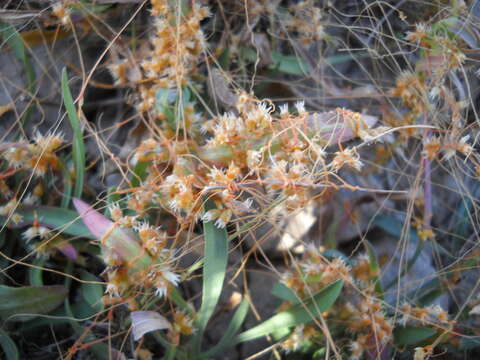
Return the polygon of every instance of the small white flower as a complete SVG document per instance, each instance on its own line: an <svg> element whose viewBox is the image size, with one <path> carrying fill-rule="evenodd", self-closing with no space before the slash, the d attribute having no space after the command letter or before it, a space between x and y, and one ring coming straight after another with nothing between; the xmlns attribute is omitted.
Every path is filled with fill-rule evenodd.
<svg viewBox="0 0 480 360"><path fill-rule="evenodd" d="M105 293L109 295L110 297L114 296L119 297L118 287L116 285L109 283L108 283L106 288Z"/></svg>
<svg viewBox="0 0 480 360"><path fill-rule="evenodd" d="M18 224L22 222L23 220L23 216L17 213L13 213L15 214L12 214L11 221L12 219L13 223L17 225Z"/></svg>
<svg viewBox="0 0 480 360"><path fill-rule="evenodd" d="M28 242L38 236L38 227L31 227L22 233L22 238L26 241Z"/></svg>
<svg viewBox="0 0 480 360"><path fill-rule="evenodd" d="M287 115L289 112L289 108L288 103L286 103L284 104L279 106L281 116L282 115Z"/></svg>
<svg viewBox="0 0 480 360"><path fill-rule="evenodd" d="M201 218L203 222L209 222L214 220L219 217L218 211L217 209L213 209L208 211L207 211Z"/></svg>
<svg viewBox="0 0 480 360"><path fill-rule="evenodd" d="M39 227L38 228L38 236L42 239L46 239L50 234L50 230L48 228L41 226Z"/></svg>
<svg viewBox="0 0 480 360"><path fill-rule="evenodd" d="M155 295L161 298L167 295L167 288L165 287L157 287L156 292L155 290Z"/></svg>
<svg viewBox="0 0 480 360"><path fill-rule="evenodd" d="M162 276L168 281L175 286L177 286L180 281L180 276L168 270L162 270Z"/></svg>
<svg viewBox="0 0 480 360"><path fill-rule="evenodd" d="M298 113L301 114L305 113L306 111L305 106L305 102L303 101L298 101L295 103L295 107Z"/></svg>
<svg viewBox="0 0 480 360"><path fill-rule="evenodd" d="M227 224L224 219L220 216L215 222L215 226L218 228L225 228Z"/></svg>
<svg viewBox="0 0 480 360"><path fill-rule="evenodd" d="M23 198L22 203L26 205L32 205L36 204L39 199L38 198L38 197L32 194L29 194Z"/></svg>

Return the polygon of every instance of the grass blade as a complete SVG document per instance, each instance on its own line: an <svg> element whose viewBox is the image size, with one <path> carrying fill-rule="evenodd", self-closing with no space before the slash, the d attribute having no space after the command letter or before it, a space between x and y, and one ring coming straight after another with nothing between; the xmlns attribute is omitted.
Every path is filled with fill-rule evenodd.
<svg viewBox="0 0 480 360"><path fill-rule="evenodd" d="M5 357L5 359L10 360L19 360L20 358L19 353L17 347L15 343L8 335L3 329L0 329L0 346L2 347Z"/></svg>
<svg viewBox="0 0 480 360"><path fill-rule="evenodd" d="M306 323L312 320L311 314L316 317L320 311L320 313L325 311L332 306L340 294L343 287L343 280L337 280L327 286L312 297L312 299L305 301L304 304L299 304L295 305L290 308L275 315L258 325L238 335L235 340L235 343L243 342L255 339L275 332L282 328L287 328Z"/></svg>
<svg viewBox="0 0 480 360"><path fill-rule="evenodd" d="M45 206L34 206L20 205L15 212L24 217L22 222L11 227L20 228L33 223L36 216L39 223L42 225L68 235L83 237L91 239L96 239L95 237L84 224L76 211L74 211L57 207ZM0 225L6 221L6 217L0 216Z"/></svg>
<svg viewBox="0 0 480 360"><path fill-rule="evenodd" d="M235 313L224 334L220 340L215 346L205 353L205 357L209 358L234 345L235 341L235 336L242 325L245 319L249 309L249 302L245 297L243 300L235 312Z"/></svg>
<svg viewBox="0 0 480 360"><path fill-rule="evenodd" d="M437 334L437 331L433 329L426 327L422 327L408 326L406 327L399 327L395 328L394 333L394 339L395 343L399 346L405 346L418 344L432 337Z"/></svg>
<svg viewBox="0 0 480 360"><path fill-rule="evenodd" d="M82 194L85 174L85 149L82 132L79 119L68 84L68 78L66 68L63 68L61 82L62 94L64 103L71 126L73 130L74 139L73 140L73 156L75 167L75 178L74 197L80 198Z"/></svg>
<svg viewBox="0 0 480 360"><path fill-rule="evenodd" d="M198 314L197 324L198 328L194 340L194 349L198 355L200 349L204 331L208 322L214 311L219 299L222 289L226 271L228 255L228 236L225 229L216 227L212 221L204 223L205 251L203 273L202 304ZM208 200L205 205L205 212L216 207L212 200Z"/></svg>
<svg viewBox="0 0 480 360"><path fill-rule="evenodd" d="M369 257L370 273L373 274L372 279L375 283L375 291L383 301L384 298L384 293L382 284L380 278L380 268L376 251L372 244L367 240L365 240L365 246Z"/></svg>

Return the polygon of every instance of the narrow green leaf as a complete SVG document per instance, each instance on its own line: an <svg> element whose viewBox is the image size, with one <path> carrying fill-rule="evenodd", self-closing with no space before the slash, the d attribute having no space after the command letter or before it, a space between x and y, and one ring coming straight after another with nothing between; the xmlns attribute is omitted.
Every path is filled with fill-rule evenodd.
<svg viewBox="0 0 480 360"><path fill-rule="evenodd" d="M306 323L312 320L312 315L317 316L332 306L340 294L343 286L343 280L337 280L324 288L303 304L299 303L286 310L275 315L258 325L238 335L235 342L238 343L255 339L272 333L282 328L287 328Z"/></svg>
<svg viewBox="0 0 480 360"><path fill-rule="evenodd" d="M249 306L248 300L245 297L238 307L224 334L220 340L215 346L205 353L205 357L209 358L214 356L227 349L235 344L235 336L242 325L248 312Z"/></svg>
<svg viewBox="0 0 480 360"><path fill-rule="evenodd" d="M42 267L43 267L47 259L43 258L38 258L33 261L33 265L36 267L32 267L28 269L28 272L30 285L35 286L44 286L42 273L43 273Z"/></svg>
<svg viewBox="0 0 480 360"><path fill-rule="evenodd" d="M409 326L405 327L398 327L394 329L394 340L397 345L400 346L414 345L426 340L437 334L437 331L427 327L420 327Z"/></svg>
<svg viewBox="0 0 480 360"><path fill-rule="evenodd" d="M191 316L195 316L195 313L193 307L185 300L176 287L172 287L170 298L174 304L180 308L185 311Z"/></svg>
<svg viewBox="0 0 480 360"><path fill-rule="evenodd" d="M198 314L198 318L197 322L198 330L195 335L194 342L194 349L199 353L203 334L208 322L211 317L218 302L222 289L226 271L228 255L228 236L225 228L219 228L214 225L214 222L204 222L205 254L204 258L202 296L202 304ZM205 205L205 212L216 207L212 200L208 200Z"/></svg>
<svg viewBox="0 0 480 360"><path fill-rule="evenodd" d="M19 353L17 347L15 343L8 335L4 330L0 328L0 346L2 347L5 357L6 360L19 360L20 358Z"/></svg>
<svg viewBox="0 0 480 360"><path fill-rule="evenodd" d="M0 317L6 319L14 315L29 314L27 315L38 314L45 314L51 311L60 305L64 300L67 294L67 290L64 286L58 285L44 286L40 287L36 286L12 287L0 285ZM16 320L22 320L22 318L13 318Z"/></svg>
<svg viewBox="0 0 480 360"><path fill-rule="evenodd" d="M276 282L278 283L275 283L272 289L271 293L277 297L285 301L288 301L294 303L298 303L299 301L298 297L296 296L294 291L281 282Z"/></svg>
<svg viewBox="0 0 480 360"><path fill-rule="evenodd" d="M71 126L73 130L74 139L73 140L73 156L75 167L75 179L74 196L80 198L82 194L85 174L85 149L82 131L79 120L68 84L68 78L66 68L63 68L62 73L61 85L63 100Z"/></svg>
<svg viewBox="0 0 480 360"><path fill-rule="evenodd" d="M383 301L384 295L382 284L380 278L380 268L377 255L375 249L371 243L366 239L364 243L366 248L369 259L370 271L373 275L373 279L375 283L375 291Z"/></svg>
<svg viewBox="0 0 480 360"><path fill-rule="evenodd" d="M22 227L28 224L32 224L37 216L39 223L67 235L83 237L91 239L96 239L84 224L76 211L65 209L59 207L41 206L34 206L20 205L15 212L23 216L23 221L14 227ZM0 223L4 223L7 218L0 216Z"/></svg>
<svg viewBox="0 0 480 360"><path fill-rule="evenodd" d="M480 337L476 336L471 336L473 337L462 337L460 341L460 349L463 350L471 350L480 348Z"/></svg>
<svg viewBox="0 0 480 360"><path fill-rule="evenodd" d="M104 292L103 286L99 284L100 280L92 274L88 272L83 270L81 273L81 280L96 282L97 283L81 283L81 291L84 299L91 307L97 311L101 311L103 308L103 304L102 299Z"/></svg>
<svg viewBox="0 0 480 360"><path fill-rule="evenodd" d="M70 173L66 159L62 159L61 164L63 176L63 194L61 203L60 207L64 208L68 208L70 201L71 201L73 188L72 183L72 177Z"/></svg>
<svg viewBox="0 0 480 360"><path fill-rule="evenodd" d="M133 171L131 183L131 187L135 188L136 187L140 186L141 183L145 178L147 174L148 166L150 162L146 161L138 161Z"/></svg>

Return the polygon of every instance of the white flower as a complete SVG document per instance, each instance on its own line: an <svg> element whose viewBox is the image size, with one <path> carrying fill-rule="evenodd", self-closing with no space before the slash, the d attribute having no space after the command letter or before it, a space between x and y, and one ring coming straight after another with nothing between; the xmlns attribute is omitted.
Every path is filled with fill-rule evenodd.
<svg viewBox="0 0 480 360"><path fill-rule="evenodd" d="M155 290L155 295L161 298L167 295L167 288L165 287L157 287L156 292Z"/></svg>
<svg viewBox="0 0 480 360"><path fill-rule="evenodd" d="M262 153L259 151L248 150L247 153L247 164L250 169L258 167L261 161Z"/></svg>
<svg viewBox="0 0 480 360"><path fill-rule="evenodd" d="M32 205L36 204L39 199L38 198L38 197L32 194L29 194L23 198L22 203L26 205Z"/></svg>
<svg viewBox="0 0 480 360"><path fill-rule="evenodd" d="M303 101L298 101L295 103L295 107L298 113L301 114L305 113L306 111L305 106L305 102Z"/></svg>
<svg viewBox="0 0 480 360"><path fill-rule="evenodd" d="M108 283L106 288L105 293L109 295L110 297L114 296L119 297L118 287L115 285L111 283Z"/></svg>
<svg viewBox="0 0 480 360"><path fill-rule="evenodd" d="M289 108L288 103L286 103L284 104L279 106L281 116L282 115L287 115L289 112Z"/></svg>
<svg viewBox="0 0 480 360"><path fill-rule="evenodd" d="M29 242L30 241L38 235L37 227L31 227L26 230L26 231L22 233L22 237L25 241Z"/></svg>
<svg viewBox="0 0 480 360"><path fill-rule="evenodd" d="M18 202L14 199L13 199L3 206L0 206L0 215L3 216L7 216L12 212L13 212L18 205Z"/></svg>
<svg viewBox="0 0 480 360"><path fill-rule="evenodd" d="M17 225L18 224L23 221L23 216L17 213L13 213L15 214L12 214L11 221L12 219L13 223Z"/></svg>
<svg viewBox="0 0 480 360"><path fill-rule="evenodd" d="M219 217L218 209L212 209L203 214L203 215L201 219L204 222L209 222L214 220Z"/></svg>
<svg viewBox="0 0 480 360"><path fill-rule="evenodd" d="M225 228L227 224L227 222L220 216L215 222L215 226L218 228Z"/></svg>
<svg viewBox="0 0 480 360"><path fill-rule="evenodd" d="M162 270L162 276L169 282L175 286L177 286L180 281L180 277L178 274L174 274L174 273L168 270Z"/></svg>

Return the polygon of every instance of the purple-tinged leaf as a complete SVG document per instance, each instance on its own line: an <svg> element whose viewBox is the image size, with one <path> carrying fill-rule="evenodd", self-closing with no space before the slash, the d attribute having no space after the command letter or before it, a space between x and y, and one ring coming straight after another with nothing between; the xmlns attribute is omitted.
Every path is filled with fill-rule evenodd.
<svg viewBox="0 0 480 360"><path fill-rule="evenodd" d="M63 243L62 245L58 247L58 250L62 253L68 258L72 260L76 260L78 256L78 254L76 248L71 244L67 243Z"/></svg>
<svg viewBox="0 0 480 360"><path fill-rule="evenodd" d="M95 237L100 240L108 231L112 229L114 223L103 215L97 211L93 209L90 205L81 200L77 198L73 198L73 203L76 209L81 217L83 221L86 226Z"/></svg>
<svg viewBox="0 0 480 360"><path fill-rule="evenodd" d="M127 262L131 262L132 269L140 270L144 269L151 265L152 261L151 257L143 250L135 233L131 229L118 227L110 220L83 201L77 198L73 198L73 203L81 217L85 225L96 238L102 242L106 249L115 253Z"/></svg>

